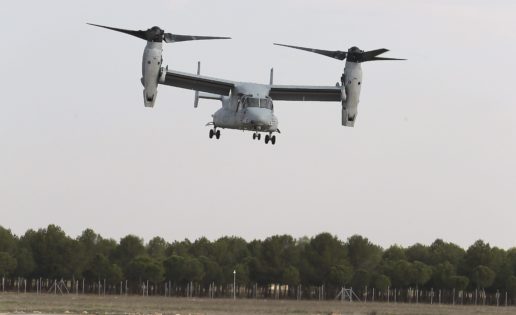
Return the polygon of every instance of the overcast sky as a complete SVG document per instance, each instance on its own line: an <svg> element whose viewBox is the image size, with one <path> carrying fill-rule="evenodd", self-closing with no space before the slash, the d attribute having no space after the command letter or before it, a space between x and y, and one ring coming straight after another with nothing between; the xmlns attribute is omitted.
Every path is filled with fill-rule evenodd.
<svg viewBox="0 0 516 315"><path fill-rule="evenodd" d="M515 247L516 197L516 58L516 3L512 1L427 1L405 0L351 1L333 0L311 1L174 0L164 1L15 1L0 1L1 74L0 133L0 224L18 234L56 223L74 238L89 226L106 237L119 238L131 233L144 237L163 236L167 241L236 235L248 240L286 233L298 237L329 231L342 239L358 233L381 245L430 243L438 237L467 247L479 238L504 248ZM223 129L220 141L209 140L206 124L221 103L204 99L193 109L194 92L160 85L155 109L144 108L141 82L141 56L146 42L133 37L89 26L85 22L143 30L156 24L171 33L234 37L231 41L190 42L166 45L162 56L171 69L195 73L197 60L202 62L202 74L233 80L267 83L270 67L275 67L275 84L333 85L341 78L344 62L271 45L275 42L325 49L345 50L355 45L365 50L390 48L386 56L410 59L404 62L372 62L363 64L364 77L359 114L354 128L341 127L340 103L275 102L281 133L275 146L252 140L252 133Z"/></svg>

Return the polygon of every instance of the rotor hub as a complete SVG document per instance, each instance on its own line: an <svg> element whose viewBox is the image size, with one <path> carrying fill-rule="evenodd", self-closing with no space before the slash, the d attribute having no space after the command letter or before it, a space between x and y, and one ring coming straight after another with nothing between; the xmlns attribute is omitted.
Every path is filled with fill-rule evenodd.
<svg viewBox="0 0 516 315"><path fill-rule="evenodd" d="M359 47L354 46L348 49L347 57L347 60L351 62L361 62L363 61L362 58L363 51L358 48Z"/></svg>
<svg viewBox="0 0 516 315"><path fill-rule="evenodd" d="M148 41L157 42L162 42L163 40L164 32L161 28L157 26L152 26L154 27L150 28L145 32L146 38Z"/></svg>

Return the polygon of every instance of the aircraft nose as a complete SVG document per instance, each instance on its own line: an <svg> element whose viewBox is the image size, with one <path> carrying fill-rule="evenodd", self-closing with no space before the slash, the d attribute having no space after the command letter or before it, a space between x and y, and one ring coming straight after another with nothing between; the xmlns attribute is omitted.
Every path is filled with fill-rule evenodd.
<svg viewBox="0 0 516 315"><path fill-rule="evenodd" d="M272 120L272 116L270 110L265 109L261 108L248 108L248 112L247 113L248 119L251 124L263 126L268 126L271 124Z"/></svg>

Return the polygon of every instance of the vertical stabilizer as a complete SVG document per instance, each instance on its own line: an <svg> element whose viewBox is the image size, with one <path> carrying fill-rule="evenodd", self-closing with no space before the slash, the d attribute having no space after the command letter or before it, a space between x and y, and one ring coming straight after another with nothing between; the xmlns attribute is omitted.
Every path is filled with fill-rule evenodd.
<svg viewBox="0 0 516 315"><path fill-rule="evenodd" d="M199 99L199 91L195 91L194 108L197 108L198 107ZM200 75L200 68L201 64L199 60L198 62L197 73L197 75Z"/></svg>

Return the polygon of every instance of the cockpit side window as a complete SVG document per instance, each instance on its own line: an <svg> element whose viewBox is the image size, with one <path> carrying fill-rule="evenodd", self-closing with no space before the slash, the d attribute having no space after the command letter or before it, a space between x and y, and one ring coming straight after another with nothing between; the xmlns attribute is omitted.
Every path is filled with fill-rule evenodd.
<svg viewBox="0 0 516 315"><path fill-rule="evenodd" d="M260 106L261 108L265 108L273 110L273 103L271 98L269 97L265 98L260 99Z"/></svg>

